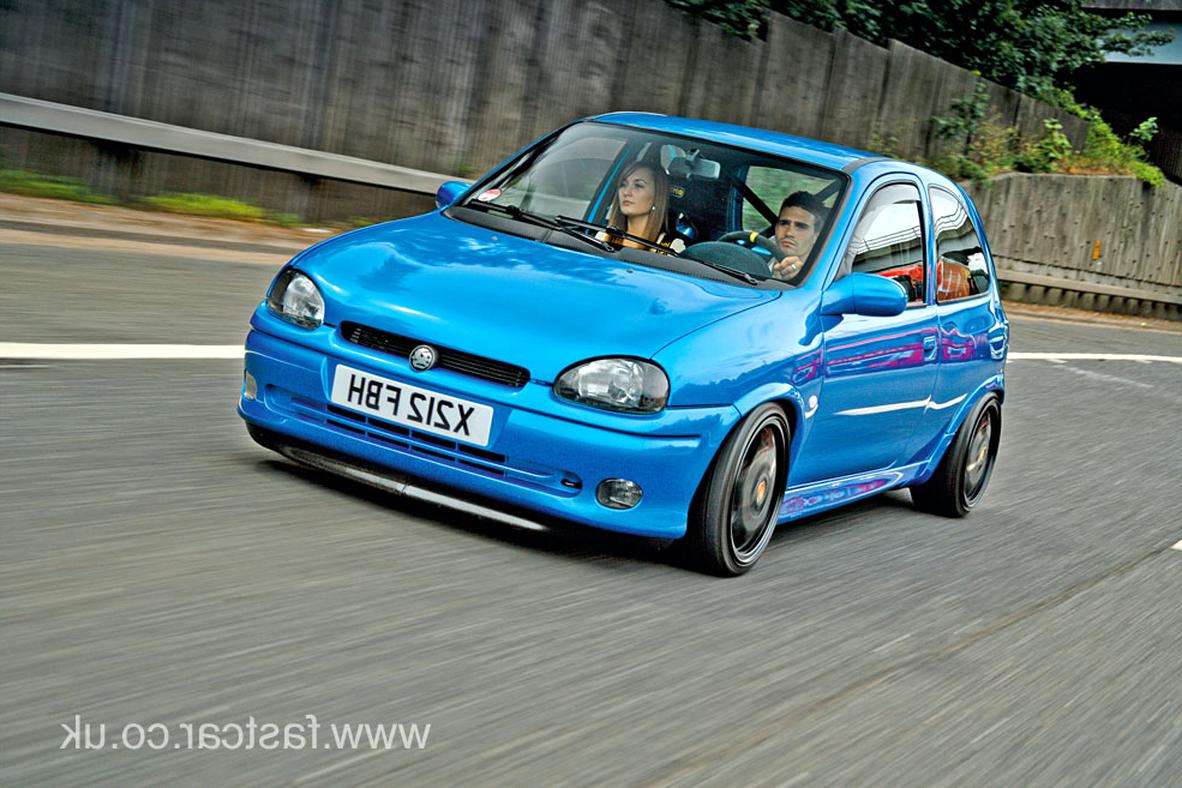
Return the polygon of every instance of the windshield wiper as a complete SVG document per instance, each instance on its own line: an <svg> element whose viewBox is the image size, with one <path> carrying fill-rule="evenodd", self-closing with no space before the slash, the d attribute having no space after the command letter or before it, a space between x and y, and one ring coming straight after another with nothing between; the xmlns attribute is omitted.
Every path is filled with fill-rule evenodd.
<svg viewBox="0 0 1182 788"><path fill-rule="evenodd" d="M598 224L562 215L555 215L555 221L568 227L605 232L609 237L627 239L639 243L660 253L680 257L680 253L670 248L628 233L621 229L612 225Z"/></svg>
<svg viewBox="0 0 1182 788"><path fill-rule="evenodd" d="M660 252L698 263L719 272L724 273L752 285L757 285L760 280L748 273L734 269L715 263L687 256L672 249L623 232L619 228L608 225L600 225L559 215L554 218L559 222L586 229L595 229L606 233L610 236L627 238L644 244Z"/></svg>
<svg viewBox="0 0 1182 788"><path fill-rule="evenodd" d="M511 218L530 223L580 239L604 251L614 252L615 248L609 243L587 235L564 223L550 219L541 215L526 211L515 205L506 205L490 202L468 202L462 206L480 211L501 213Z"/></svg>
<svg viewBox="0 0 1182 788"><path fill-rule="evenodd" d="M735 269L716 263L690 257L685 258L706 266L716 271L730 275L733 277L752 285L758 285L761 280L749 273Z"/></svg>
<svg viewBox="0 0 1182 788"><path fill-rule="evenodd" d="M497 212L518 220L527 222L555 231L559 231L588 243L604 251L615 252L619 250L612 243L584 234L580 229L601 231L614 238L627 238L661 253L689 260L740 280L751 285L758 285L760 280L750 274L715 263L685 256L674 250L625 232L614 226L597 224L557 214L553 219L524 210L515 205L507 205L491 202L469 202L460 206L486 212Z"/></svg>

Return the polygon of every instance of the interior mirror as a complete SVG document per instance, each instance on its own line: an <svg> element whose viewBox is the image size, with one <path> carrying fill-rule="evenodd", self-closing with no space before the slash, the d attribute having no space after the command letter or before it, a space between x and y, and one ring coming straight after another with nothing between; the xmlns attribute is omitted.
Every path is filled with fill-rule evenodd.
<svg viewBox="0 0 1182 788"><path fill-rule="evenodd" d="M471 184L463 181L446 181L437 189L435 200L437 208L442 209L447 207L454 203L460 196L470 188Z"/></svg>
<svg viewBox="0 0 1182 788"><path fill-rule="evenodd" d="M824 294L821 314L837 316L848 314L871 316L892 316L900 314L907 308L907 294L901 284L892 279L873 274L852 272L832 283Z"/></svg>
<svg viewBox="0 0 1182 788"><path fill-rule="evenodd" d="M678 156L670 161L667 169L670 177L688 180L717 180L721 172L721 166L718 161L701 158L699 150L695 149L682 156Z"/></svg>

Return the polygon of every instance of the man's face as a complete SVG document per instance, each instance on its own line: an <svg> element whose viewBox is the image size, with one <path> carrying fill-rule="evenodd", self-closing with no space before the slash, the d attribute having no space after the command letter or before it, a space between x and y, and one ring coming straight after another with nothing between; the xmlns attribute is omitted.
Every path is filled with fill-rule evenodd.
<svg viewBox="0 0 1182 788"><path fill-rule="evenodd" d="M816 240L818 231L816 218L809 211L797 206L791 206L781 211L774 230L776 242L785 255L793 255L805 260L809 254Z"/></svg>

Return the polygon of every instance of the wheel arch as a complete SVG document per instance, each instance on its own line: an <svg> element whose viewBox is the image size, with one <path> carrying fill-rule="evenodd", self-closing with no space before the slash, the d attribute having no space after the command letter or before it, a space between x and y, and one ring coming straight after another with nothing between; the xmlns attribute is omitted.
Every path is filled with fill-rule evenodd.
<svg viewBox="0 0 1182 788"><path fill-rule="evenodd" d="M984 381L970 396L966 397L949 423L922 469L910 483L923 483L931 477L951 445L957 433L969 415L973 413L982 400L988 396L996 396L1000 405L1004 404L1005 396L1004 380L1001 373Z"/></svg>
<svg viewBox="0 0 1182 788"><path fill-rule="evenodd" d="M785 412L791 431L789 446L789 457L795 454L804 424L804 415L806 411L806 404L803 396L796 387L786 383L769 383L752 390L739 399L734 405L739 414L739 418L732 430L738 427L747 416L757 408L766 403L776 404Z"/></svg>
<svg viewBox="0 0 1182 788"><path fill-rule="evenodd" d="M792 385L780 383L771 383L759 387L749 392L732 405L739 415L704 470L689 504L690 513L697 505L725 444L741 427L749 415L764 404L775 404L784 411L790 431L788 446L784 448L787 456L781 458L786 467L790 467L791 458L797 454L804 419L805 405L802 394Z"/></svg>

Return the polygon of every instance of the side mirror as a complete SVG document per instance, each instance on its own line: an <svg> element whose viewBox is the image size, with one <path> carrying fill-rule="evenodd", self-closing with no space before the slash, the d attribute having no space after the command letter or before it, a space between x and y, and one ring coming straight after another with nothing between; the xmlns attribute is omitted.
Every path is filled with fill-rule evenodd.
<svg viewBox="0 0 1182 788"><path fill-rule="evenodd" d="M471 187L471 184L463 181L446 181L437 189L435 200L437 208L442 209L447 207L454 203L459 197Z"/></svg>
<svg viewBox="0 0 1182 788"><path fill-rule="evenodd" d="M901 285L895 280L874 274L862 273L851 273L832 283L824 295L821 314L835 316L849 314L869 316L894 316L902 313L907 307L907 295Z"/></svg>

